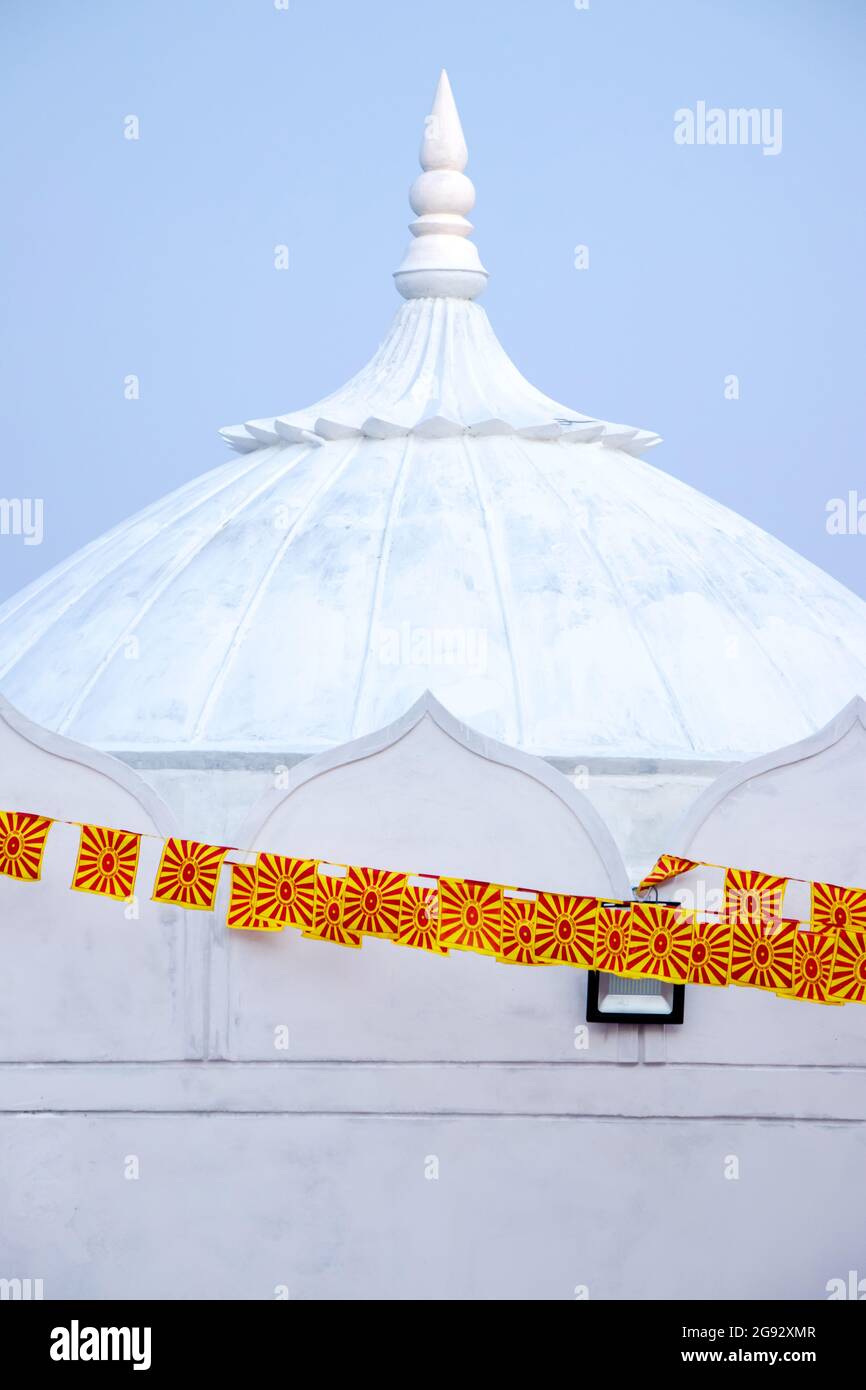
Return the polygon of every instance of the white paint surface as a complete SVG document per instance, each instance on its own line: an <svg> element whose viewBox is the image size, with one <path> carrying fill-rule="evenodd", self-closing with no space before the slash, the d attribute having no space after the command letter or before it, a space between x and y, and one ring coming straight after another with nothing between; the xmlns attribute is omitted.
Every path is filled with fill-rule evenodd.
<svg viewBox="0 0 866 1390"><path fill-rule="evenodd" d="M395 720L428 687L456 717L494 737L544 755L731 760L809 735L866 685L866 604L760 530L640 460L598 445L524 439L513 434L480 438L352 440L262 449L201 478L83 551L0 609L0 684L11 700L41 724L109 749L294 754L331 747Z"/></svg>
<svg viewBox="0 0 866 1390"><path fill-rule="evenodd" d="M186 989L186 1028L177 988L177 933L147 917L133 928L108 931L93 900L67 890L69 847L59 831L44 883L15 891L31 905L23 918L0 883L0 918L6 967L0 1095L4 1180L0 1188L0 1275L45 1280L45 1296L269 1298L284 1284L293 1298L573 1298L579 1285L593 1298L824 1298L828 1281L862 1267L866 1011L791 1004L749 991L688 990L685 1027L645 1030L592 1025L587 1049L574 1048L584 1009L582 972L516 969L469 957L439 960L379 942L354 953L285 935L230 933L200 913L189 936L189 979L208 977L207 1002ZM624 892L626 878L605 827L565 778L540 762L462 728L428 700L392 728L300 765L235 829L244 842L297 851L301 833L334 858L482 873L542 885ZM43 811L168 830L167 812L129 770L28 726L8 710L0 729L0 805L38 789ZM799 756L779 755L780 806L798 806L799 846L821 841L821 817L837 785L861 805L866 774L852 741L861 737L855 709ZM700 843L713 851L712 823L740 830L757 858L774 848L765 799L725 781ZM805 1175L821 1174L820 1212L801 1220ZM833 822L852 854L860 843L860 817ZM274 1026L289 1026L289 1050L274 1049ZM193 1025L209 1016L209 1049ZM138 1160L138 1179L125 1178L130 1156Z"/></svg>
<svg viewBox="0 0 866 1390"><path fill-rule="evenodd" d="M36 728L0 699L0 807L138 831L161 838L142 842L137 920L129 920L125 904L70 890L79 843L78 829L55 824L49 835L40 883L31 884L0 876L0 1058L20 1061L162 1059L200 1055L202 1043L202 927L196 932L178 909L148 901L163 837L176 832L172 816L151 790L124 765Z"/></svg>

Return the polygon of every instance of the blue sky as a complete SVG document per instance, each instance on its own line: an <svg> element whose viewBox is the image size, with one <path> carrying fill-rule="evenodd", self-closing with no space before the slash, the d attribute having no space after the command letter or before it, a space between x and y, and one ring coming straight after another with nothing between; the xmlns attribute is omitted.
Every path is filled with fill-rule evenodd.
<svg viewBox="0 0 866 1390"><path fill-rule="evenodd" d="M866 597L866 536L827 534L827 501L855 491L866 500L864 365L866 7L858 0L592 0L441 0L420 7L382 0L162 0L86 4L4 0L1 15L5 192L0 497L44 498L44 543L0 535L0 600L142 505L225 459L218 426L300 407L335 388L371 355L399 302L391 279L408 239L408 188L417 171L417 146L440 66L447 66L462 116L477 193L475 240L492 278L483 302L504 345L527 376L550 395L587 413L660 431L665 439L650 461L746 514ZM697 105L782 109L782 152L774 157L753 146L676 145L673 112ZM273 247L289 246L290 270L274 270ZM139 117L140 140L124 140L124 117ZM589 270L574 270L575 245L589 246ZM140 377L140 400L124 399L124 378ZM739 377L739 400L725 399L725 377Z"/></svg>

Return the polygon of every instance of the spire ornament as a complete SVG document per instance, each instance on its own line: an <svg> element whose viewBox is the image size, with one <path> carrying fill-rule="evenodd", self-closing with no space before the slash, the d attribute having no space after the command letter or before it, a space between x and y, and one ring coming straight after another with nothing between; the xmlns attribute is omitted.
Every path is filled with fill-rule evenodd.
<svg viewBox="0 0 866 1390"><path fill-rule="evenodd" d="M394 277L398 291L406 299L437 297L474 299L484 290L488 277L474 245L468 238L474 228L465 215L475 206L475 188L463 171L469 158L466 143L447 73L442 69L431 112L426 119L419 156L422 172L412 185L409 198L417 219L409 225L413 238Z"/></svg>

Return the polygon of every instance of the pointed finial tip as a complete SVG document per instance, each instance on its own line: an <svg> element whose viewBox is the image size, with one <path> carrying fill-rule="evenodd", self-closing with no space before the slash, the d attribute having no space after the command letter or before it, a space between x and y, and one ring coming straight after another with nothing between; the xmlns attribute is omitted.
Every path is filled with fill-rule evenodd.
<svg viewBox="0 0 866 1390"><path fill-rule="evenodd" d="M439 77L431 110L425 121L419 156L420 163L423 170L447 169L462 173L468 161L468 152L459 115L447 73L443 67Z"/></svg>
<svg viewBox="0 0 866 1390"><path fill-rule="evenodd" d="M410 229L414 238L395 277L397 288L405 298L442 297L475 298L485 288L487 276L474 245L468 238L473 229L466 216L474 206L475 192L473 184L463 171L468 161L468 150L447 73L443 67L439 77L430 114L426 117L419 155L422 171L410 189L410 203L417 216Z"/></svg>

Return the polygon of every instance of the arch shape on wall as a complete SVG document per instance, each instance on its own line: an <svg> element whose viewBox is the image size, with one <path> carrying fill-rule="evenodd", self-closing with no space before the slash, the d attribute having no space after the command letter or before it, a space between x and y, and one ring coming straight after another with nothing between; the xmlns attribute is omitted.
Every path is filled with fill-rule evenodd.
<svg viewBox="0 0 866 1390"><path fill-rule="evenodd" d="M295 765L287 774L284 787L270 789L252 808L239 834L240 844L256 846L267 823L284 802L306 784L332 771L369 758L398 744L424 720L429 720L450 739L467 751L487 761L524 774L556 796L580 823L610 878L610 893L630 898L631 890L627 870L612 833L589 799L561 773L542 758L510 746L478 731L455 718L428 690L397 720L380 729L313 756Z"/></svg>
<svg viewBox="0 0 866 1390"><path fill-rule="evenodd" d="M283 785L268 791L248 817L235 842L248 848L416 873L453 875L553 891L630 897L629 877L612 836L585 796L544 760L501 743L460 723L428 692L393 724L283 770ZM583 1017L579 996L587 977L580 971L524 971L455 951L447 962L381 941L367 940L357 952L305 940L298 932L266 933L221 930L229 887L224 880L218 905L211 994L211 1055L254 1061L273 1057L273 1024L292 1018L293 1055L300 1060L521 1060L568 1059L574 1055L574 1016ZM616 1040L598 1040L594 1057L605 1058Z"/></svg>
<svg viewBox="0 0 866 1390"><path fill-rule="evenodd" d="M35 812L56 820L48 839L41 880L34 884L0 877L0 914L4 928L4 949L11 967L0 982L0 1056L8 1062L169 1060L201 1056L204 1044L204 969L207 946L200 932L195 955L190 919L181 909L150 902L151 884L164 839L179 832L172 811L138 773L114 757L39 726L0 695L0 808ZM135 898L129 904L70 889L79 843L78 821L125 829L143 834Z"/></svg>
<svg viewBox="0 0 866 1390"><path fill-rule="evenodd" d="M49 730L35 723L0 693L0 722L26 742L51 756L92 770L123 789L141 805L161 835L168 837L179 833L175 818L171 810L154 789L132 768L112 755ZM51 815L52 807L15 808L31 809ZM126 826L122 828L136 830L136 826Z"/></svg>
<svg viewBox="0 0 866 1390"><path fill-rule="evenodd" d="M687 856L728 861L701 838L715 817L718 823L723 806L738 799L742 805L751 790L756 796L761 779L774 780L780 785L786 772L827 766L827 777L831 777L830 760L839 756L840 746L851 737L862 736L864 766L866 762L866 700L857 695L825 726L803 740L777 749L728 770L707 787L688 810L671 836L671 845L662 847ZM802 792L804 815L802 840L793 852L800 857L797 862L761 862L761 842L772 843L773 823L757 821L754 832L756 852L748 866L808 877L820 877L831 872L822 856L827 850L814 833L806 830L805 817L811 797L811 809L818 811L813 789L806 789L804 777ZM806 846L814 846L815 860L810 864Z"/></svg>

